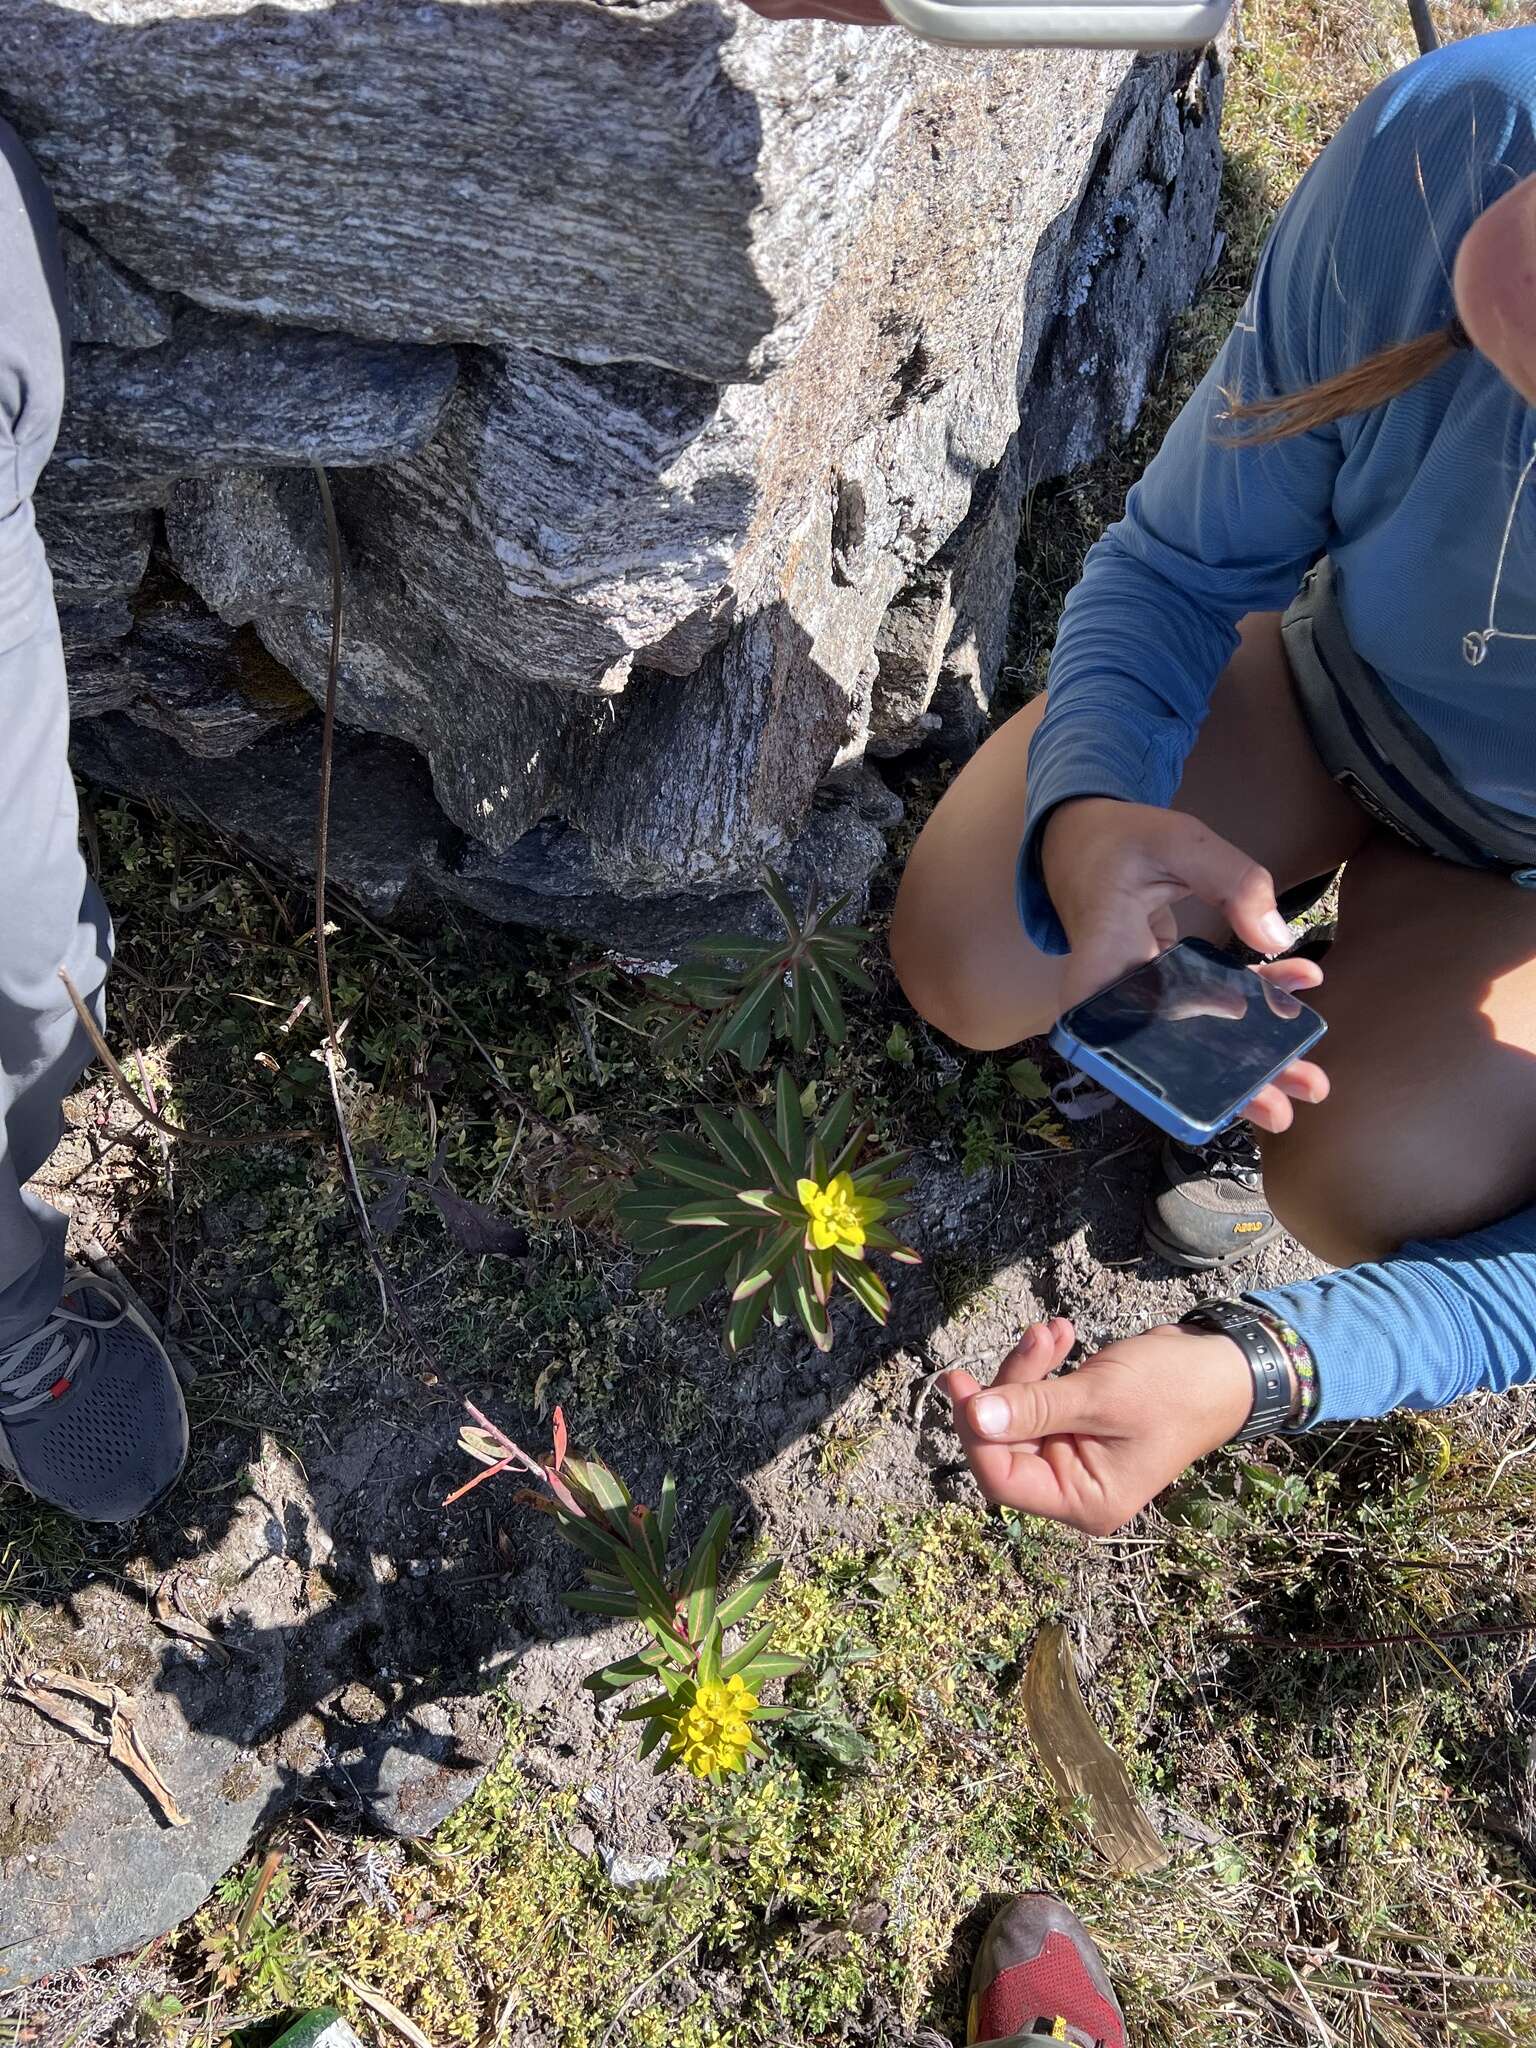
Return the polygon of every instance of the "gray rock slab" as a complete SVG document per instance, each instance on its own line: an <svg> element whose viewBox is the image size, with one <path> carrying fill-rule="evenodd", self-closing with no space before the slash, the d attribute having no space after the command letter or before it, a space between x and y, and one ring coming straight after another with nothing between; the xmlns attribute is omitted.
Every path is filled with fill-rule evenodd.
<svg viewBox="0 0 1536 2048"><path fill-rule="evenodd" d="M148 567L154 534L153 515L142 507L94 514L80 507L64 505L44 491L36 502L37 525L44 541L59 606L88 606L131 597L141 584Z"/></svg>
<svg viewBox="0 0 1536 2048"><path fill-rule="evenodd" d="M228 468L272 464L367 464L409 453L432 435L458 373L453 351L373 343L187 314L177 321L171 340L156 349L81 348L74 355L65 421L46 475L46 495L56 504L72 504L95 516L105 509L163 504L176 480Z"/></svg>
<svg viewBox="0 0 1536 2048"><path fill-rule="evenodd" d="M823 299L901 162L901 129L943 130L957 96L996 102L1005 121L1014 79L1026 81L1034 120L1054 124L1061 104L1091 98L1102 60L1065 55L970 55L828 24L767 24L739 8L662 0L627 7L544 0L497 8L453 0L406 8L393 0L275 10L201 0L10 0L0 16L0 106L31 144L66 213L140 277L216 309L387 339L500 341L578 360L649 360L719 381L756 373L783 355Z"/></svg>
<svg viewBox="0 0 1536 2048"><path fill-rule="evenodd" d="M69 296L74 346L107 345L127 349L155 347L171 338L173 311L164 299L106 255L77 230L64 225L60 236Z"/></svg>

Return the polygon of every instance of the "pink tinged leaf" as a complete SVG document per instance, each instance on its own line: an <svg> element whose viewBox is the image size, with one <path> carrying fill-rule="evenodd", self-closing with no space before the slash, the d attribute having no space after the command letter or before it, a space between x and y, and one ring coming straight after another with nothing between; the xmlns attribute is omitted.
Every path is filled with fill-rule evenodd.
<svg viewBox="0 0 1536 2048"><path fill-rule="evenodd" d="M568 1446L568 1432L562 1408L557 1405L554 1411L552 1427L553 1435L553 1471L558 1474L564 1463Z"/></svg>
<svg viewBox="0 0 1536 2048"><path fill-rule="evenodd" d="M447 1495L441 1504L444 1508L456 1502L485 1482L498 1476L514 1466L515 1460L505 1457L500 1463L483 1469L467 1482Z"/></svg>

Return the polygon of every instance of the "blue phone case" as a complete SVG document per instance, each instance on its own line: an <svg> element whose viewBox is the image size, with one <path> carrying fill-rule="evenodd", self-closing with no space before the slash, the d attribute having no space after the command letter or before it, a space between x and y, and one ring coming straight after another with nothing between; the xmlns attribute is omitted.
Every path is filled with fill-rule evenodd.
<svg viewBox="0 0 1536 2048"><path fill-rule="evenodd" d="M1205 1145L1236 1121L1249 1101L1296 1058L1304 1057L1323 1037L1326 1028L1320 1020L1317 1029L1273 1068L1243 1100L1218 1122L1207 1127L1184 1116L1175 1106L1095 1050L1084 1045L1059 1022L1050 1033L1050 1046L1075 1068L1088 1075L1170 1137L1192 1146Z"/></svg>

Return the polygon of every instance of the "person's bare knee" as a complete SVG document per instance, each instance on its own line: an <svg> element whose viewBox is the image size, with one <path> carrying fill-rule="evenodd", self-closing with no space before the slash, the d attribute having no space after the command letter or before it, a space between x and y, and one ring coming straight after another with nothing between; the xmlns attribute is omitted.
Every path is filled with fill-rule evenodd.
<svg viewBox="0 0 1536 2048"><path fill-rule="evenodd" d="M1262 1139L1265 1200L1285 1230L1308 1250L1331 1265L1342 1267L1382 1258L1394 1251L1402 1238L1392 1236L1392 1223L1375 1199L1375 1176L1362 1178L1336 1145L1329 1144L1327 1132L1314 1129L1312 1116L1304 1110L1287 1133Z"/></svg>
<svg viewBox="0 0 1536 2048"><path fill-rule="evenodd" d="M1456 1239L1522 1206L1529 1198L1528 1178L1485 1166L1476 1150L1455 1158L1443 1131L1379 1119L1332 1116L1325 1109L1301 1111L1289 1132L1263 1141L1264 1182L1268 1204L1287 1231L1308 1249L1337 1267L1390 1258L1408 1241Z"/></svg>
<svg viewBox="0 0 1536 2048"><path fill-rule="evenodd" d="M958 1044L975 1051L994 1051L1050 1029L1055 1019L1055 993L1060 967L1042 956L1038 1002L1031 1003L1027 987L1021 994L1017 975L1000 979L996 946L986 943L988 929L957 915L952 892L934 893L915 859L905 872L892 918L888 941L891 963L908 1002L923 1019Z"/></svg>

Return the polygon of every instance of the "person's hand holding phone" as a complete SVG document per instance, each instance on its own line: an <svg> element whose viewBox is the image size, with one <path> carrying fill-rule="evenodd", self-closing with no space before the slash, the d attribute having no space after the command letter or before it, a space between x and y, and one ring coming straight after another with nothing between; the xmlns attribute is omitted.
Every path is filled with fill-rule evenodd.
<svg viewBox="0 0 1536 2048"><path fill-rule="evenodd" d="M1041 851L1044 879L1070 946L1063 982L1063 1013L1177 943L1176 903L1192 896L1221 912L1238 939L1259 953L1282 953L1295 939L1278 908L1273 880L1266 869L1187 813L1104 798L1078 798L1059 805L1046 822ZM1243 1111L1247 1121L1276 1134L1293 1122L1293 1102L1318 1103L1327 1095L1327 1077L1313 1061L1299 1060L1258 1093ZM1314 962L1286 960L1267 963L1257 971L1272 988L1292 992L1315 988L1324 977Z"/></svg>

